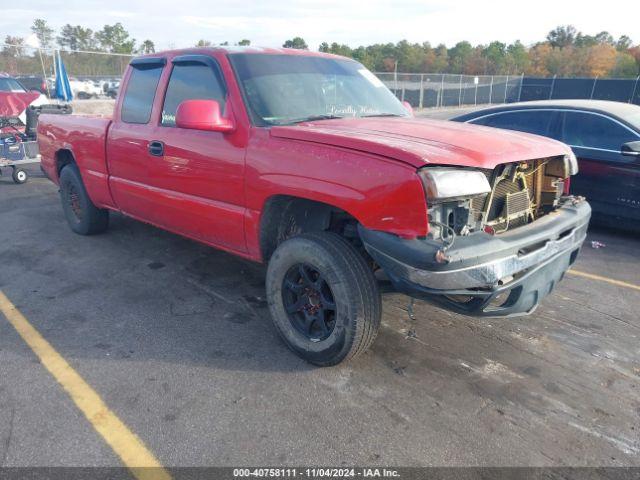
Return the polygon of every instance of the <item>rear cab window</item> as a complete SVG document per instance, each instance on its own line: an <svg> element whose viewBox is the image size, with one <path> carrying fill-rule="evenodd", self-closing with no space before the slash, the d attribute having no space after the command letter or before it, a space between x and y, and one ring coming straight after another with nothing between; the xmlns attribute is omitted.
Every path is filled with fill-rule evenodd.
<svg viewBox="0 0 640 480"><path fill-rule="evenodd" d="M220 113L224 115L227 95L226 88L220 70L212 57L197 55L186 55L174 59L172 72L168 83L162 110L161 126L175 127L175 117L178 106L185 100L215 100L220 104Z"/></svg>
<svg viewBox="0 0 640 480"><path fill-rule="evenodd" d="M136 59L130 64L131 68L131 73L128 80L121 109L121 120L126 123L139 124L147 124L150 120L154 100L160 77L164 68L165 60L161 58L144 58Z"/></svg>

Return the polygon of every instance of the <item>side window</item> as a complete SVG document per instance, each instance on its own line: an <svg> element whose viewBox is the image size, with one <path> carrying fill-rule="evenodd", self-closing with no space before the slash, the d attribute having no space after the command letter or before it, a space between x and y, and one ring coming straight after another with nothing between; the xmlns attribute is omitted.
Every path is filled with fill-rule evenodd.
<svg viewBox="0 0 640 480"><path fill-rule="evenodd" d="M574 147L585 147L619 151L623 144L635 140L639 140L638 136L623 126L608 118L603 116L584 112L565 112L562 128L562 141Z"/></svg>
<svg viewBox="0 0 640 480"><path fill-rule="evenodd" d="M121 118L124 123L145 124L149 122L158 82L163 69L162 65L155 64L153 65L142 65L132 66L132 71L129 78L121 109Z"/></svg>
<svg viewBox="0 0 640 480"><path fill-rule="evenodd" d="M482 125L531 133L542 135L548 135L551 122L553 115L553 111L540 111L530 110L532 111L509 112L501 113L481 118L476 121L472 121L472 123Z"/></svg>
<svg viewBox="0 0 640 480"><path fill-rule="evenodd" d="M177 108L181 102L192 99L215 100L220 104L221 112L224 113L226 97L226 92L219 71L207 65L195 62L174 64L167 89L162 112L162 126L175 126L175 116Z"/></svg>

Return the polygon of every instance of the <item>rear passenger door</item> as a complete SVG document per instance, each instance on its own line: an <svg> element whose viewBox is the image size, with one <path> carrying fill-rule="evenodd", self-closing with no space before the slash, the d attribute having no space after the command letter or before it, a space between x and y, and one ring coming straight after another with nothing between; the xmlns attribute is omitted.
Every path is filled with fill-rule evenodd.
<svg viewBox="0 0 640 480"><path fill-rule="evenodd" d="M158 86L166 64L166 59L161 57L155 58L147 58L133 59L123 86L124 90L116 108L116 115L108 133L106 149L111 193L118 208L129 215L149 222L154 223L154 204L146 185L149 175L149 165L152 160L147 147L154 128L152 117L154 103Z"/></svg>
<svg viewBox="0 0 640 480"><path fill-rule="evenodd" d="M628 127L617 120L599 113L582 111L563 111L559 130L562 141L571 146L579 162L579 172L571 181L571 193L586 196L595 212L609 216L640 219L640 166L634 157L623 156L620 152L622 144L640 140L640 136Z"/></svg>

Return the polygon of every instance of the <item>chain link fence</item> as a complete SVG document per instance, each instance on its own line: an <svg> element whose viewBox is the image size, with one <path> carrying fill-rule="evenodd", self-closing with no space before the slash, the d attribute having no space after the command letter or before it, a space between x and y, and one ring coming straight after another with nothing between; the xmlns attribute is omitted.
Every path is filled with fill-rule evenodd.
<svg viewBox="0 0 640 480"><path fill-rule="evenodd" d="M480 75L422 74L380 72L375 73L400 100L409 102L414 108L439 108L511 103L521 101L556 99L591 99L608 100L640 104L640 77L633 79L588 78L542 78L538 77L497 75L491 76Z"/></svg>
<svg viewBox="0 0 640 480"><path fill-rule="evenodd" d="M416 108L437 108L506 103L518 101L522 84L523 76L498 75L494 76L475 76L451 74L427 74L385 73L375 73L395 95L402 101L406 101Z"/></svg>
<svg viewBox="0 0 640 480"><path fill-rule="evenodd" d="M520 100L525 101L544 99L589 99L606 100L630 103L640 104L640 76L634 79L588 78L552 78L524 77L521 91Z"/></svg>

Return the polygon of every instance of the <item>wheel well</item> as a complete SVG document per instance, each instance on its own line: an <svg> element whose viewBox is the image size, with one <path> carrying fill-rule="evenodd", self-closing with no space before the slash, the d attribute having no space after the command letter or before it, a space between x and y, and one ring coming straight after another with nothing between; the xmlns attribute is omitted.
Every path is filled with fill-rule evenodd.
<svg viewBox="0 0 640 480"><path fill-rule="evenodd" d="M322 231L332 231L341 235L350 240L356 245L361 245L357 229L357 220L347 212L331 205L302 198L284 195L278 195L268 199L264 207L260 224L260 246L263 260L267 262L280 243L289 238L304 233Z"/></svg>
<svg viewBox="0 0 640 480"><path fill-rule="evenodd" d="M74 157L71 151L67 149L61 149L56 152L55 156L56 166L56 170L59 176L62 169L65 166L69 164L75 164L76 162Z"/></svg>

